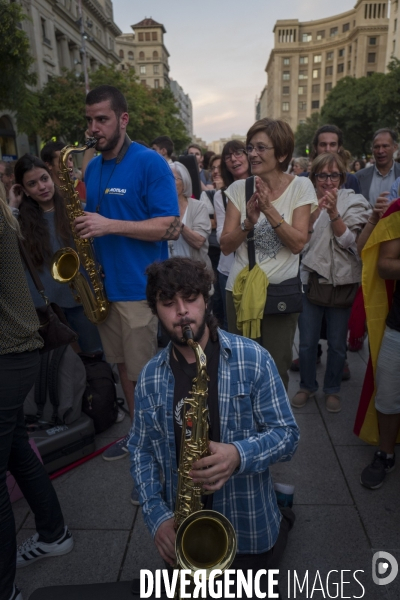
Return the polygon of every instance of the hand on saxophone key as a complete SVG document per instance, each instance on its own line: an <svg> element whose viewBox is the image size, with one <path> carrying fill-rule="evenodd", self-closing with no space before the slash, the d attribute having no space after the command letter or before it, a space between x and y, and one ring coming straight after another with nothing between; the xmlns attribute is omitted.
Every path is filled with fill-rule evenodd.
<svg viewBox="0 0 400 600"><path fill-rule="evenodd" d="M110 222L111 220L96 213L85 212L84 216L77 217L74 222L75 229L80 238L85 239L101 237L110 233Z"/></svg>
<svg viewBox="0 0 400 600"><path fill-rule="evenodd" d="M192 478L194 483L201 485L205 490L216 491L222 488L222 487L231 476L234 471L240 466L240 456L236 447L232 444L219 443L210 441L209 448L211 455L201 459L193 464L189 474Z"/></svg>

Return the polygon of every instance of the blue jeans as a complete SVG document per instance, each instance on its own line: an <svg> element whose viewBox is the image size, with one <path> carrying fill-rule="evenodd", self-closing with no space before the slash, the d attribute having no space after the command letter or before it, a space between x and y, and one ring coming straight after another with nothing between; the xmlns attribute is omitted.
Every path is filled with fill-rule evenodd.
<svg viewBox="0 0 400 600"><path fill-rule="evenodd" d="M300 335L299 358L300 375L301 377L300 388L312 392L318 391L318 384L316 380L316 361L318 342L320 338L321 326L324 315L326 319L328 348L326 369L324 379L323 390L325 394L336 394L340 391L343 369L346 357L348 324L351 308L335 308L318 306L309 302L305 293L303 293L303 311L300 315L298 323ZM304 286L305 291L309 286Z"/></svg>
<svg viewBox="0 0 400 600"><path fill-rule="evenodd" d="M70 326L79 336L78 342L83 353L93 354L103 351L102 345L99 333L96 325L95 325L88 319L84 313L83 306L79 304L78 306L69 308L62 308L66 318Z"/></svg>
<svg viewBox="0 0 400 600"><path fill-rule="evenodd" d="M35 517L36 528L41 541L52 543L61 536L64 526L64 520L56 493L46 471L29 444L23 411L23 401L34 383L39 365L39 351L35 351L0 355L0 541L0 600L9 600L13 587L16 569L16 544L15 523L6 482L6 472L8 468L22 491Z"/></svg>

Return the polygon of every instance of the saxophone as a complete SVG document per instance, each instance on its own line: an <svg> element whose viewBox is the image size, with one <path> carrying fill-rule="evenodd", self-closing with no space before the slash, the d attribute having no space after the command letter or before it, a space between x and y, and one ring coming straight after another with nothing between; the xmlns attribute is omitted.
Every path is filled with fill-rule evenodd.
<svg viewBox="0 0 400 600"><path fill-rule="evenodd" d="M106 319L110 308L110 304L105 294L102 278L102 270L96 259L92 239L82 239L76 234L73 224L76 218L84 215L79 196L75 190L73 182L70 177L69 170L67 165L69 155L74 152L82 152L89 148L94 147L97 142L96 138L90 138L84 146L78 147L67 145L60 151L60 172L59 177L62 184L60 188L66 202L66 208L76 249L66 247L57 251L52 258L51 273L54 279L61 283L68 283L77 302L81 302L87 317L93 324L100 324ZM79 270L81 262L86 271L90 284L86 278Z"/></svg>
<svg viewBox="0 0 400 600"><path fill-rule="evenodd" d="M193 332L189 325L182 327L183 339L195 351L197 371L189 397L185 398L180 451L180 462L178 472L178 485L175 512L175 525L177 532L175 545L178 568L190 570L192 578L196 570L205 569L207 580L212 569L226 570L231 565L236 553L236 535L231 523L224 515L212 510L202 510L203 506L200 496L212 493L195 484L189 475L193 462L209 455L208 420L208 410L207 406L208 388L207 360L201 346L193 340ZM186 439L186 429L191 422L191 437Z"/></svg>

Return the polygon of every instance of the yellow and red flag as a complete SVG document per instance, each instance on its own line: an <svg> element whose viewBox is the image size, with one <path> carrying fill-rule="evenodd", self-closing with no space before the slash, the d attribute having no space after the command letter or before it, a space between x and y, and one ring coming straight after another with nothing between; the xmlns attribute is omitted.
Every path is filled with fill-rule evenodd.
<svg viewBox="0 0 400 600"><path fill-rule="evenodd" d="M379 277L377 266L379 255L380 244L400 237L400 198L394 202L390 206L371 234L362 252L363 269L362 274L362 283L369 341L370 355L364 381L354 427L354 433L369 444L379 445L379 431L375 403L376 385L375 381L378 356L386 324L386 319L391 306L393 294L396 282L392 280L385 280ZM400 442L400 432L397 441Z"/></svg>

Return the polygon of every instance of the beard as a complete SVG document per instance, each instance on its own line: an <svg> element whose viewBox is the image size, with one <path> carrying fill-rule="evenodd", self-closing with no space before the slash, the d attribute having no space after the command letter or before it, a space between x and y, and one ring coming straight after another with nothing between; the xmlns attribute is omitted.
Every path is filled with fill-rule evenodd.
<svg viewBox="0 0 400 600"><path fill-rule="evenodd" d="M107 152L112 151L116 147L120 140L120 127L119 123L118 123L116 128L111 139L107 141L105 141L105 145L102 147L98 147L98 142L95 147L99 152Z"/></svg>
<svg viewBox="0 0 400 600"><path fill-rule="evenodd" d="M180 337L175 331L175 328L169 329L165 323L158 317L161 324L167 333L171 340L174 345L181 347L187 346L187 343L185 339L184 340L181 333ZM194 334L193 339L195 342L199 342L202 338L205 332L206 326L206 314L205 312L203 318L198 328L196 334ZM182 326L187 325L193 325L194 321L187 320L183 320L173 324Z"/></svg>

